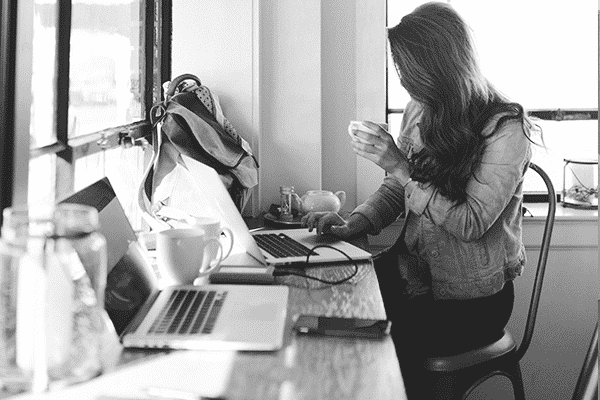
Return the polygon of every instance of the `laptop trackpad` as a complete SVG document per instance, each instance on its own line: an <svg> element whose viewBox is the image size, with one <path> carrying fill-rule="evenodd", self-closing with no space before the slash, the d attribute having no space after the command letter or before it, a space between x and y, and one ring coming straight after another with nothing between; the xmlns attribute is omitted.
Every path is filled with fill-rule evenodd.
<svg viewBox="0 0 600 400"><path fill-rule="evenodd" d="M235 313L238 317L246 320L267 321L273 321L274 317L278 313L279 307L276 303L270 302L272 303L260 304L251 304L246 306L238 307Z"/></svg>
<svg viewBox="0 0 600 400"><path fill-rule="evenodd" d="M333 236L325 235L318 235L312 233L301 236L303 243L314 246L326 244L330 245L339 243L343 242L340 239Z"/></svg>

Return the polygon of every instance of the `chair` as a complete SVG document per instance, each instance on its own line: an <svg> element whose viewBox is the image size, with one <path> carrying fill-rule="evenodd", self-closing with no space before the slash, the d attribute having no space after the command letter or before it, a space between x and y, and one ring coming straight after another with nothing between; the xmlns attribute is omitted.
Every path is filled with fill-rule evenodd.
<svg viewBox="0 0 600 400"><path fill-rule="evenodd" d="M434 391L439 398L448 399L465 399L481 383L493 376L498 375L506 376L512 384L516 399L525 399L525 395L520 366L520 361L529 347L533 334L539 303L554 222L556 199L554 188L547 174L536 164L530 163L529 167L540 175L546 184L548 192L549 204L534 284L523 339L520 345L517 345L512 335L505 329L500 339L486 346L451 356L427 358L424 363L424 367L434 378Z"/></svg>
<svg viewBox="0 0 600 400"><path fill-rule="evenodd" d="M597 323L592 338L592 339L577 382L572 399L573 400L598 400L598 325Z"/></svg>

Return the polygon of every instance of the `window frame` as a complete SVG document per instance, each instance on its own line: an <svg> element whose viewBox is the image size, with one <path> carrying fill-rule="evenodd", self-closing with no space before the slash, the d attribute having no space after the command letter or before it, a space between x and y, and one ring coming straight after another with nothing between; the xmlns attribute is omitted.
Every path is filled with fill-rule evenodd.
<svg viewBox="0 0 600 400"><path fill-rule="evenodd" d="M17 0L5 0L0 3L0 60L5 60L0 65L0 84L4 89L0 94L0 211L12 204L13 196L14 154L13 150L15 137L15 99L17 28ZM2 215L0 215L0 225L2 221Z"/></svg>
<svg viewBox="0 0 600 400"><path fill-rule="evenodd" d="M587 108L577 109L559 109L530 109L526 110L527 115L531 117L543 120L562 121L587 120L598 120L598 109L591 109ZM395 114L402 114L405 110L401 108L392 108L386 107L386 115Z"/></svg>
<svg viewBox="0 0 600 400"><path fill-rule="evenodd" d="M162 91L162 83L171 78L171 48L172 0L144 0L142 5L144 12L143 38L145 57L143 67L144 92L143 92L145 119L120 126L111 127L68 139L69 103L69 78L72 5L71 0L61 1L58 4L57 39L57 54L68 55L63 57L57 57L55 101L56 129L57 139L55 143L30 150L30 159L50 154L56 154L56 200L71 194L74 188L74 172L75 164L78 159L121 146L145 145L152 129L149 116L152 105L161 99Z"/></svg>

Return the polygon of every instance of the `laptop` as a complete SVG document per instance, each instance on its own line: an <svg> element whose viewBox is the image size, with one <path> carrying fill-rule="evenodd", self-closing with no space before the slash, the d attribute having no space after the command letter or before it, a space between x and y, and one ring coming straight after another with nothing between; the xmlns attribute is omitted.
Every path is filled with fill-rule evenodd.
<svg viewBox="0 0 600 400"><path fill-rule="evenodd" d="M371 253L349 243L332 237L322 236L317 236L315 232L310 232L306 229L286 229L252 232L251 233L217 173L214 169L182 154L183 161L191 174L182 174L179 179L189 179L186 183L194 189L189 191L196 196L193 200L189 199L181 204L187 204L186 212L193 216L202 217L216 217L220 219L223 226L228 227L233 232L234 240L234 245L230 254L222 263L222 267L274 267L295 264L319 264L370 259ZM171 199L174 203L169 203L169 207L158 210L157 214L169 218L168 210L177 210L177 199ZM315 246L326 245L336 248L320 247L312 250Z"/></svg>
<svg viewBox="0 0 600 400"><path fill-rule="evenodd" d="M100 230L107 240L108 265L107 284L105 294L105 307L111 320L125 347L146 348L227 350L273 351L282 347L284 329L287 313L289 290L287 286L232 285L178 286L161 287L147 254L139 242L108 179L104 178L61 201L87 205L96 208L99 213Z"/></svg>

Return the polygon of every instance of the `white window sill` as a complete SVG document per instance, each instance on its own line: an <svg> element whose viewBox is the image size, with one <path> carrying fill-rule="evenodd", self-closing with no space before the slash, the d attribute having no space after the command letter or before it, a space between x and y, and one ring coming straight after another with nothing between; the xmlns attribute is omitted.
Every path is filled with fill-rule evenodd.
<svg viewBox="0 0 600 400"><path fill-rule="evenodd" d="M598 210L589 210L564 207L561 203L557 203L556 207L555 220L566 220L589 221L598 221ZM525 223L529 220L545 220L548 210L548 203L525 203L524 205L528 210L523 219Z"/></svg>

